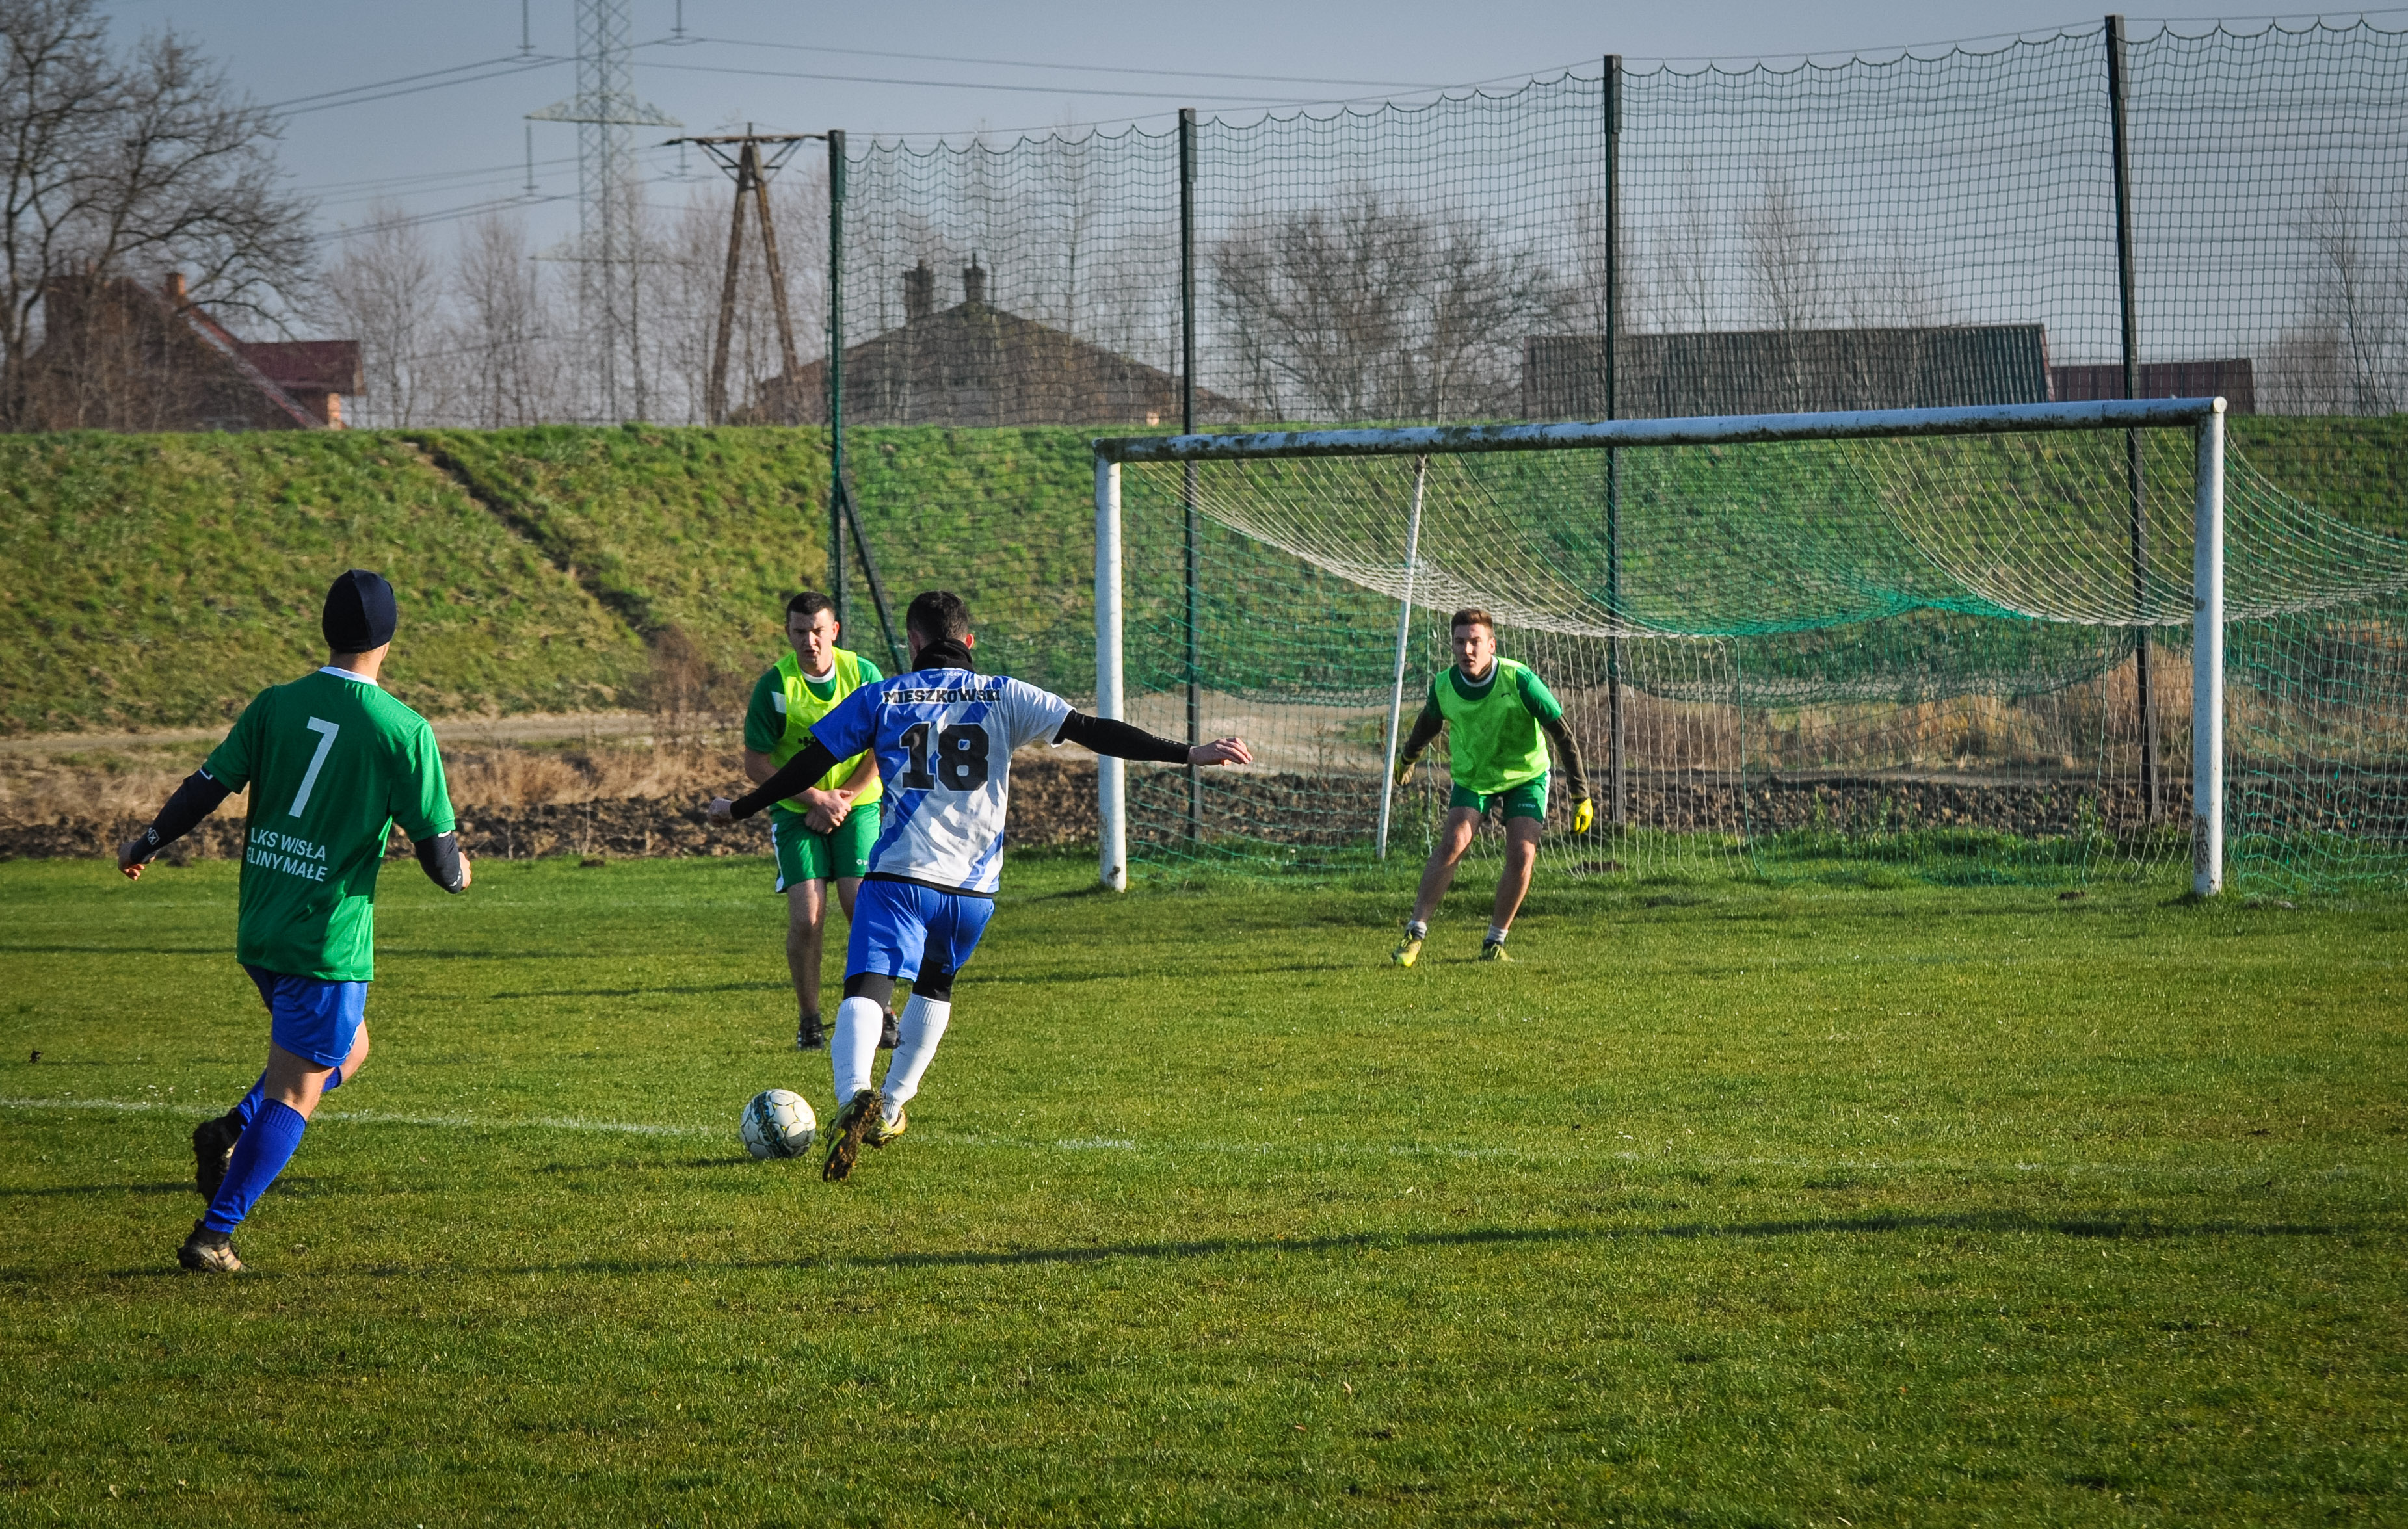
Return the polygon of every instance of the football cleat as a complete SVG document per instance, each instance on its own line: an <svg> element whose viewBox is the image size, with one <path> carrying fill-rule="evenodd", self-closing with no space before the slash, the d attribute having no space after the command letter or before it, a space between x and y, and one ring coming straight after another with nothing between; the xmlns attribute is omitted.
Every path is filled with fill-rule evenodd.
<svg viewBox="0 0 2408 1529"><path fill-rule="evenodd" d="M192 1137L195 1159L195 1189L205 1200L212 1199L222 1182L242 1130L239 1116L230 1111L225 1115L208 1120L196 1126Z"/></svg>
<svg viewBox="0 0 2408 1529"><path fill-rule="evenodd" d="M1403 938L1392 953L1392 963L1402 967L1412 967L1417 961L1425 936L1413 934L1409 925Z"/></svg>
<svg viewBox="0 0 2408 1529"><path fill-rule="evenodd" d="M872 1116L863 1134L863 1143L873 1149L882 1150L886 1145L904 1135L908 1129L908 1117L902 1107L898 1106L896 1118L891 1124L885 1121L882 1108Z"/></svg>
<svg viewBox="0 0 2408 1529"><path fill-rule="evenodd" d="M191 1232L179 1250L178 1262L182 1268L190 1271L229 1274L242 1272L244 1268L232 1245L230 1235L210 1230L201 1222L196 1221Z"/></svg>
<svg viewBox="0 0 2408 1529"><path fill-rule="evenodd" d="M1514 959L1508 954L1503 942L1484 940L1478 960L1484 962L1509 963Z"/></svg>
<svg viewBox="0 0 2408 1529"><path fill-rule="evenodd" d="M892 1009L886 1009L882 1016L882 1027L878 1049L892 1050L899 1045L899 1033L897 1016Z"/></svg>
<svg viewBox="0 0 2408 1529"><path fill-rule="evenodd" d="M822 1050L825 1044L824 1031L821 1016L816 1012L800 1014L795 1048L801 1050Z"/></svg>
<svg viewBox="0 0 2408 1529"><path fill-rule="evenodd" d="M840 1109L827 1128L827 1150L821 1175L825 1181L840 1181L848 1179L857 1159L860 1146L871 1125L880 1116L882 1099L875 1089L861 1089Z"/></svg>

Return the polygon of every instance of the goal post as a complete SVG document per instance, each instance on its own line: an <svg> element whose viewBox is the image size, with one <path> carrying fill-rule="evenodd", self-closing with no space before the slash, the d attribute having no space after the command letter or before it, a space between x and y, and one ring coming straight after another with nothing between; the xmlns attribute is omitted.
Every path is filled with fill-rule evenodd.
<svg viewBox="0 0 2408 1529"><path fill-rule="evenodd" d="M1439 459L1511 452L1575 452L1810 442L2183 429L2195 432L2191 589L2192 888L2201 897L2216 894L2224 880L2225 399L2183 398L1724 417L1486 425L1334 429L1098 439L1095 440L1096 704L1099 716L1126 714L1125 655L1128 619L1124 583L1123 464L1274 462L1315 458L1415 457L1403 565L1388 561L1377 583L1338 560L1321 560L1326 570L1401 601L1395 684L1388 690L1384 746L1391 764L1397 743L1406 649L1416 604L1432 610L1449 595L1442 579L1413 583L1427 541L1422 512L1424 473ZM1120 761L1101 760L1097 774L1100 879L1107 889L1125 888L1128 847L1128 775ZM1383 783L1378 818L1379 850L1385 854L1390 793ZM2130 620L2092 619L2091 624L2157 625L2134 612Z"/></svg>

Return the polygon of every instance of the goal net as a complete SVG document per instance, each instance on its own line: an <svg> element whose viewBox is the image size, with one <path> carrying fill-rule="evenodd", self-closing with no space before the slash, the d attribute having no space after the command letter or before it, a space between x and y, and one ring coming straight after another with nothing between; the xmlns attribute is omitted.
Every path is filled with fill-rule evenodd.
<svg viewBox="0 0 2408 1529"><path fill-rule="evenodd" d="M1542 864L1574 875L1726 873L2042 882L2182 874L2211 891L2224 871L2275 887L2408 884L2408 543L2321 513L2269 482L2225 445L2221 402L2197 399L1708 420L1143 438L1098 442L1098 707L1175 737L1246 736L1254 766L1204 771L1104 764L1105 879L1132 856L1152 862L1342 869L1426 854L1447 803L1443 741L1402 789L1385 768L1450 656L1449 613L1466 606L1494 613L1500 653L1530 664L1566 707L1598 808L1595 827L1573 836L1568 781L1555 778ZM1473 853L1494 853L1500 835L1492 815Z"/></svg>

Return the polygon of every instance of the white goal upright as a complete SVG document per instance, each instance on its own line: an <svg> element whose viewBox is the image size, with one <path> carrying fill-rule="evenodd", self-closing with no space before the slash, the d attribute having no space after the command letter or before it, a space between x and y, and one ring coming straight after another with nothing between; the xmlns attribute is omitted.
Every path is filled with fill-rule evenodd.
<svg viewBox="0 0 2408 1529"><path fill-rule="evenodd" d="M1184 591L1164 591L1160 559L1135 601L1148 642L1183 642L1185 707L1191 735L1198 730L1211 591L1199 594L1199 539L1243 553L1256 592L1292 568L1297 610L1287 616L1250 596L1256 619L1300 629L1326 611L1324 641L1377 647L1382 673L1348 695L1351 735L1325 726L1322 758L1351 750L1364 805L1358 839L1385 854L1390 804L1369 770L1393 761L1405 715L1409 636L1458 605L1484 605L1508 630L1602 653L1580 705L1595 715L1601 815L1617 834L1654 831L1627 799L1658 802L1656 830L1690 822L1673 806L1696 780L1728 777L1745 825L1754 770L1810 778L1778 750L1880 700L1901 717L1950 692L1941 651L1976 653L1992 693L2017 696L2054 682L2048 624L2094 632L2120 670L2092 674L2102 690L2137 667L2149 822L2157 824L2157 707L2149 668L2152 630L2188 637L2188 853L2194 893L2216 894L2225 876L2226 404L2220 397L1683 419L1105 438L1095 441L1096 710L1129 718L1132 527L1125 521L1124 471L1141 474L1155 541L1184 536ZM1744 708L1723 722L1704 717L1721 679L1649 680L1647 674L1721 674L1699 654L1771 633L1786 644L1771 662L1734 648L1730 695L1800 695L1774 737ZM1098 762L1100 877L1106 888L1125 888L1132 830L1128 766ZM2351 583L2347 570L2290 558L2253 594L2258 610L2300 609ZM1676 724L1701 737L1721 727L1733 770L1704 758L1680 771L1631 763L1644 739ZM1955 636L1985 621L2003 622L2034 678L1998 677L2000 642ZM1200 784L1166 792L1191 843L1211 837ZM1920 623L1912 642L1863 640L1883 622ZM2184 531L2191 550L2186 590L2167 565ZM2172 518L2180 489L2187 488L2187 526ZM1379 754L1365 741L1385 714Z"/></svg>

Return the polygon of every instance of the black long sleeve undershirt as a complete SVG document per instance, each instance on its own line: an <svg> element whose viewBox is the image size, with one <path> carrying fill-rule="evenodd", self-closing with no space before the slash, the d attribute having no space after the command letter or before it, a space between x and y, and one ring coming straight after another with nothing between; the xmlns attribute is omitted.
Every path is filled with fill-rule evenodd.
<svg viewBox="0 0 2408 1529"><path fill-rule="evenodd" d="M455 832L448 832L415 841L413 848L416 858L430 880L448 893L455 894L465 890L465 869Z"/></svg>
<svg viewBox="0 0 2408 1529"><path fill-rule="evenodd" d="M1185 764L1189 762L1189 745L1151 734L1122 721L1096 717L1072 711L1058 729L1055 741L1078 744L1099 755L1140 761Z"/></svg>
<svg viewBox="0 0 2408 1529"><path fill-rule="evenodd" d="M146 863L171 843L186 835L215 811L232 793L202 768L186 777L141 836L135 863Z"/></svg>
<svg viewBox="0 0 2408 1529"><path fill-rule="evenodd" d="M1076 743L1100 755L1141 761L1184 764L1189 760L1188 747L1125 722L1072 711L1055 734L1055 741ZM740 822L776 802L792 797L834 768L840 761L824 745L815 739L749 793L733 801L730 817Z"/></svg>

